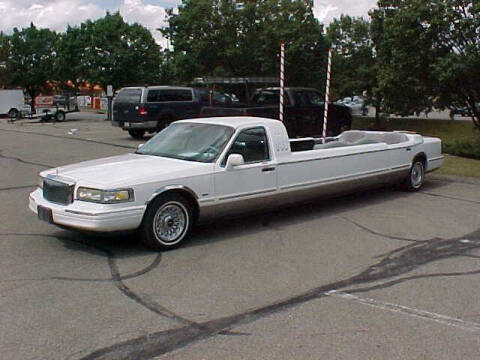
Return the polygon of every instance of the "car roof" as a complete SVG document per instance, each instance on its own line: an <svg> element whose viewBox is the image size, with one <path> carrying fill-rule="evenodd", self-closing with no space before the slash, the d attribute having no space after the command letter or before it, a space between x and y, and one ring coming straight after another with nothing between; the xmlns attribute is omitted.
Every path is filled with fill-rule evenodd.
<svg viewBox="0 0 480 360"><path fill-rule="evenodd" d="M194 88L190 87L175 86L161 85L157 85L153 86L137 86L125 87L121 89L143 89L141 88L148 89L162 89L181 90L191 90Z"/></svg>
<svg viewBox="0 0 480 360"><path fill-rule="evenodd" d="M217 117L205 118L191 119L176 121L176 123L198 123L207 124L228 126L236 129L241 127L250 126L267 126L273 123L278 124L279 120L263 118L259 117L241 116L232 116L230 117Z"/></svg>

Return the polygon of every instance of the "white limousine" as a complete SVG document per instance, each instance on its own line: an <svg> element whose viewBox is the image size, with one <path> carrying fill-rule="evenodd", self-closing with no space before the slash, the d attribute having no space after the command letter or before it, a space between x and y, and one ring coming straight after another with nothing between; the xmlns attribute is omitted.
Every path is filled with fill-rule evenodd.
<svg viewBox="0 0 480 360"><path fill-rule="evenodd" d="M320 196L327 196L390 183L402 182L408 190L416 191L421 187L426 173L439 168L443 160L440 140L410 133L394 132L347 131L336 137L324 140L316 138L289 139L285 127L280 121L253 117L224 117L176 121L133 153L69 165L40 172L39 187L29 195L29 207L42 220L64 227L101 232L137 230L144 244L155 249L169 249L175 247L184 239L197 221L245 211L274 208L286 203L298 202Z"/></svg>

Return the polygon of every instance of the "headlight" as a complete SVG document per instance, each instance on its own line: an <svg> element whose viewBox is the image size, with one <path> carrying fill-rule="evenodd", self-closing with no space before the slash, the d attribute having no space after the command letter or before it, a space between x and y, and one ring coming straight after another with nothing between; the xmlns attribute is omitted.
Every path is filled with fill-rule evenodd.
<svg viewBox="0 0 480 360"><path fill-rule="evenodd" d="M39 188L43 189L43 185L44 179L42 176L38 175L37 180L37 184Z"/></svg>
<svg viewBox="0 0 480 360"><path fill-rule="evenodd" d="M94 202L103 203L107 204L120 202L133 201L134 197L133 189L106 190L95 189L82 187L79 187L77 191L77 198L78 200Z"/></svg>

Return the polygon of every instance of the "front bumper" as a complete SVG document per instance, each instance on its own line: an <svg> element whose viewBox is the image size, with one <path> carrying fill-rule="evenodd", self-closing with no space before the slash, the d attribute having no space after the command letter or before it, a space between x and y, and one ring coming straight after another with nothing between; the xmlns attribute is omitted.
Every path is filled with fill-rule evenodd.
<svg viewBox="0 0 480 360"><path fill-rule="evenodd" d="M55 204L44 199L42 189L37 189L29 195L29 208L36 214L38 214L38 206L42 206L52 210L52 216L54 224L82 230L105 232L131 230L138 228L140 226L146 206L145 205L137 206L127 205L123 204L107 205L92 203L81 201L75 201L71 204L67 205Z"/></svg>

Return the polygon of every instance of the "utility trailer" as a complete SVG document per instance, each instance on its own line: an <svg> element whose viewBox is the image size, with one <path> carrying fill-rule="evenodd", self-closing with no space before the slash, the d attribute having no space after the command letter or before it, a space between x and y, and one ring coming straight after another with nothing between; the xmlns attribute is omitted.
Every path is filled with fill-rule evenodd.
<svg viewBox="0 0 480 360"><path fill-rule="evenodd" d="M47 121L52 120L60 122L64 121L66 118L66 114L74 112L79 112L76 106L72 111L70 105L69 107L65 97L58 95L54 96L39 96L35 98L35 112L28 115L27 118L33 119L34 118L38 118L42 121Z"/></svg>

